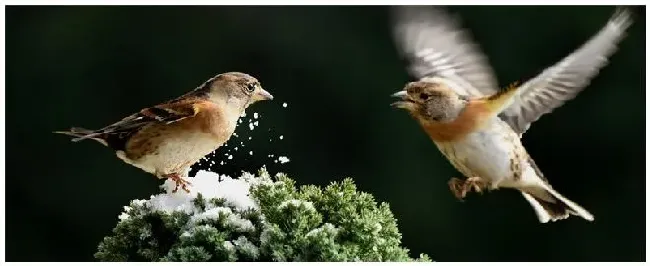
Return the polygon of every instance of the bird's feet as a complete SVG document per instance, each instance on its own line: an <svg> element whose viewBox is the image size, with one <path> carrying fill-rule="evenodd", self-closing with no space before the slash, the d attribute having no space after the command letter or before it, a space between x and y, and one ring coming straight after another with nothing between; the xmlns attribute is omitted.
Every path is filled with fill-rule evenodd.
<svg viewBox="0 0 650 266"><path fill-rule="evenodd" d="M482 193L482 191L488 187L488 183L479 177L471 177L464 180L457 178L451 178L448 184L452 193L454 193L455 197L461 200L465 198L468 192L471 192L472 188L477 192Z"/></svg>
<svg viewBox="0 0 650 266"><path fill-rule="evenodd" d="M191 183L181 177L180 174L174 173L175 174L170 174L165 176L165 177L170 179L175 182L176 186L175 187L173 191L172 189L172 193L176 193L178 191L179 187L183 189L184 191L188 193L190 192L188 188L187 189L187 185L191 185Z"/></svg>

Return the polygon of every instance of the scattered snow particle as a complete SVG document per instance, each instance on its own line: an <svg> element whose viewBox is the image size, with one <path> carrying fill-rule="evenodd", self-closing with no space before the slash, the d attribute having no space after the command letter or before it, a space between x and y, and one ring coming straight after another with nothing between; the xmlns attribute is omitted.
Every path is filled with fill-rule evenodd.
<svg viewBox="0 0 650 266"><path fill-rule="evenodd" d="M283 139L283 135L282 134L279 138L281 141Z"/></svg>
<svg viewBox="0 0 650 266"><path fill-rule="evenodd" d="M285 102L281 105L285 108L287 107L287 103Z"/></svg>
<svg viewBox="0 0 650 266"><path fill-rule="evenodd" d="M256 111L253 115L254 119L258 119L259 115Z"/></svg>
<svg viewBox="0 0 650 266"><path fill-rule="evenodd" d="M250 130L254 130L254 124L253 123L249 123L249 128Z"/></svg>
<svg viewBox="0 0 650 266"><path fill-rule="evenodd" d="M290 161L288 157L283 156L279 156L278 159L282 164L286 163Z"/></svg>
<svg viewBox="0 0 650 266"><path fill-rule="evenodd" d="M259 121L256 121L252 124L255 126L259 126Z"/></svg>
<svg viewBox="0 0 650 266"><path fill-rule="evenodd" d="M250 137L247 139L251 140L252 138L252 136L248 136Z"/></svg>
<svg viewBox="0 0 650 266"><path fill-rule="evenodd" d="M229 154L228 159L232 159L233 157L234 156L230 155Z"/></svg>
<svg viewBox="0 0 650 266"><path fill-rule="evenodd" d="M234 150L237 151L238 149L238 147L234 147Z"/></svg>
<svg viewBox="0 0 650 266"><path fill-rule="evenodd" d="M220 165L224 165L224 162L222 161L220 161Z"/></svg>
<svg viewBox="0 0 650 266"><path fill-rule="evenodd" d="M249 151L249 155L253 156L251 155L253 155L253 151Z"/></svg>

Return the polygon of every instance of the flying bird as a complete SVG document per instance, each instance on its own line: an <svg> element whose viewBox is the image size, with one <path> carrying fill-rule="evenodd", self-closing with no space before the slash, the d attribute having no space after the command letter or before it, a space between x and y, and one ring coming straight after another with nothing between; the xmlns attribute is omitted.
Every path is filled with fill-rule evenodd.
<svg viewBox="0 0 650 266"><path fill-rule="evenodd" d="M581 206L563 196L555 190L527 152L520 139L532 123L574 97L588 85L590 81L606 64L632 22L630 11L624 8L618 8L603 28L583 45L557 63L543 70L540 74L518 86L514 84L503 90L499 89L495 76L485 57L466 31L459 26L459 19L439 8L429 8L403 6L392 9L393 34L398 52L408 63L408 72L419 80L407 83L403 89L392 96L400 98L392 105L397 108L405 109L421 126L440 151L466 179L452 178L448 184L457 198L463 199L468 192L507 188L519 190L523 196L532 206L540 222L556 221L575 215L590 221L594 219L593 215Z"/></svg>
<svg viewBox="0 0 650 266"><path fill-rule="evenodd" d="M118 158L160 178L172 179L176 184L175 193L179 187L188 192L187 186L191 183L184 179L192 165L224 144L234 132L239 118L248 106L258 101L274 99L272 95L262 88L259 81L248 74L236 72L230 72L217 75L193 90L175 99L142 110L106 127L95 130L74 127L68 131L59 131L53 132L74 136L73 142L92 139L114 150Z"/></svg>

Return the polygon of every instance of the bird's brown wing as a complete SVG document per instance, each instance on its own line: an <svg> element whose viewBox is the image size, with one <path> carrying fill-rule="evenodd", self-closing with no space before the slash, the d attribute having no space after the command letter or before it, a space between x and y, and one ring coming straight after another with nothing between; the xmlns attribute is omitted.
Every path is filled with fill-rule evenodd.
<svg viewBox="0 0 650 266"><path fill-rule="evenodd" d="M543 115L552 111L574 97L588 85L590 81L608 61L608 57L615 52L617 45L625 35L625 30L632 24L630 11L625 9L618 9L601 30L582 46L559 62L545 70L539 75L523 84L518 90L518 94L512 104L499 115L506 122L518 133L523 134L529 127L531 123L537 120Z"/></svg>
<svg viewBox="0 0 650 266"><path fill-rule="evenodd" d="M151 107L142 109L142 110L127 117L113 124L97 130L88 130L80 128L73 128L67 132L56 132L78 137L72 140L77 141L87 139L95 139L116 150L121 150L130 136L136 133L144 127L154 124L161 124L159 123L170 124L196 115L202 110L211 105L208 101L198 98L187 98L174 100Z"/></svg>
<svg viewBox="0 0 650 266"><path fill-rule="evenodd" d="M393 33L398 51L402 57L408 61L409 72L418 79L425 79L429 77L441 77L457 84L451 88L458 94L478 97L498 92L497 80L487 59L476 44L472 41L468 33L460 27L458 19L448 14L440 8L431 8L419 6L397 6L392 8Z"/></svg>

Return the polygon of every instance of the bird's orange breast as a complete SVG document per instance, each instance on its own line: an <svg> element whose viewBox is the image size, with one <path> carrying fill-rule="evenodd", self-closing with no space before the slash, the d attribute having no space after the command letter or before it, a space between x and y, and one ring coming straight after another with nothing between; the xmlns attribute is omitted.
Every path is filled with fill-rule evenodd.
<svg viewBox="0 0 650 266"><path fill-rule="evenodd" d="M491 114L487 108L484 105L482 101L471 101L464 109L456 119L450 122L445 123L432 121L421 118L419 118L420 123L432 140L436 142L451 142L459 140L463 138L468 134L473 132L480 128L486 120Z"/></svg>

